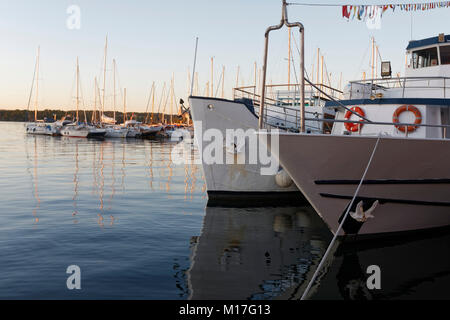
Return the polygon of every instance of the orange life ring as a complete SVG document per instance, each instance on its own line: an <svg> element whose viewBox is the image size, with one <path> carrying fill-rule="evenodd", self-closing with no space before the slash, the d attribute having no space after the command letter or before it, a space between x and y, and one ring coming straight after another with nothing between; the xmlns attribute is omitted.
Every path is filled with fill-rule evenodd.
<svg viewBox="0 0 450 320"><path fill-rule="evenodd" d="M343 124L347 130L351 132L357 132L363 125L364 124L355 122L353 123L347 122ZM365 117L365 113L364 112L360 107L354 106L356 107L352 107L351 110L357 113L363 117ZM352 112L348 110L345 115L345 120L349 120L350 118L353 114ZM363 119L359 120L362 121L363 121Z"/></svg>
<svg viewBox="0 0 450 320"><path fill-rule="evenodd" d="M415 116L415 120L414 124L421 124L422 120L422 116L420 111L417 107L410 105L402 105L396 109L393 115L393 122L395 123L399 123L399 118L400 114L406 111L408 111L413 112ZM399 131L404 132L412 132L416 130L418 126L411 125L405 126L407 125L395 125L395 126Z"/></svg>

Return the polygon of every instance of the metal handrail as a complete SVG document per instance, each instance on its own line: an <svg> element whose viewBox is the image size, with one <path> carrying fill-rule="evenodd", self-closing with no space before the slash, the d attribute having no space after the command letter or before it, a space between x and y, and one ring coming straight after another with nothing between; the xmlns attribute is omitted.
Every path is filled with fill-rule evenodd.
<svg viewBox="0 0 450 320"><path fill-rule="evenodd" d="M361 124L382 125L404 126L423 127L431 127L446 128L450 128L450 125L425 124L405 123L384 122L374 121L369 122L365 121L357 120L348 120L330 119L310 118L306 118L306 120L315 121L325 122L329 122L334 123L334 122L343 123Z"/></svg>

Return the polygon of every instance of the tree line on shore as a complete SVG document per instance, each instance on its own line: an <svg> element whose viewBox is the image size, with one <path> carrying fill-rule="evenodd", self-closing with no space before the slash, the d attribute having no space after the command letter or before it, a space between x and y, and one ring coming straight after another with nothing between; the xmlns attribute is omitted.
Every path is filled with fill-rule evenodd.
<svg viewBox="0 0 450 320"><path fill-rule="evenodd" d="M0 109L0 121L12 121L21 122L34 121L34 111L20 110L22 109L8 110ZM69 117L75 120L76 114L76 110L66 111L45 109L37 112L37 119L54 119L58 120L64 117ZM162 114L153 114L153 117L147 113L139 112L135 112L133 113L127 113L127 120L131 119L146 123L150 123L152 118L154 123L162 122ZM92 111L79 111L79 121L86 121L91 122L92 118ZM124 123L124 113L116 111L116 119L117 123ZM181 122L181 117L177 115L172 115L173 122ZM105 111L104 115L113 118L113 111ZM164 117L165 123L170 122L171 116L166 114Z"/></svg>

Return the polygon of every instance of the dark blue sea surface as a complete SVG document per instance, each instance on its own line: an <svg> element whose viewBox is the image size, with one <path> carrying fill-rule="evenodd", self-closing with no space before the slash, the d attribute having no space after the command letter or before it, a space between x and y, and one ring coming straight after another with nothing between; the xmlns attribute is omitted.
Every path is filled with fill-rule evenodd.
<svg viewBox="0 0 450 320"><path fill-rule="evenodd" d="M331 239L331 234L311 206L296 207L239 208L207 206L207 196L201 166L195 163L198 156L193 146L185 141L183 147L193 151L193 156L183 163L174 162L172 151L178 143L145 140L125 139L97 140L26 135L23 123L0 122L0 299L299 299ZM340 244L333 252L311 293L314 299L382 299L449 298L450 272L450 236L445 233L393 242L381 241L363 245ZM365 285L366 268L374 264L380 266L382 274L382 290L368 290ZM66 267L77 264L81 270L81 290L68 290Z"/></svg>

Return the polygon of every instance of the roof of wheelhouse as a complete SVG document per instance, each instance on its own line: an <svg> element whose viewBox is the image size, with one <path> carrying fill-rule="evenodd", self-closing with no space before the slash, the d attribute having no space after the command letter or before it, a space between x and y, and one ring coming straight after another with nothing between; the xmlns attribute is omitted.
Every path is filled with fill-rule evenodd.
<svg viewBox="0 0 450 320"><path fill-rule="evenodd" d="M438 36L434 37L432 37L420 40L411 40L408 45L406 49L407 50L415 49L415 48L427 46L435 44L450 43L450 35L445 35L444 38L444 42L439 42L439 38Z"/></svg>

